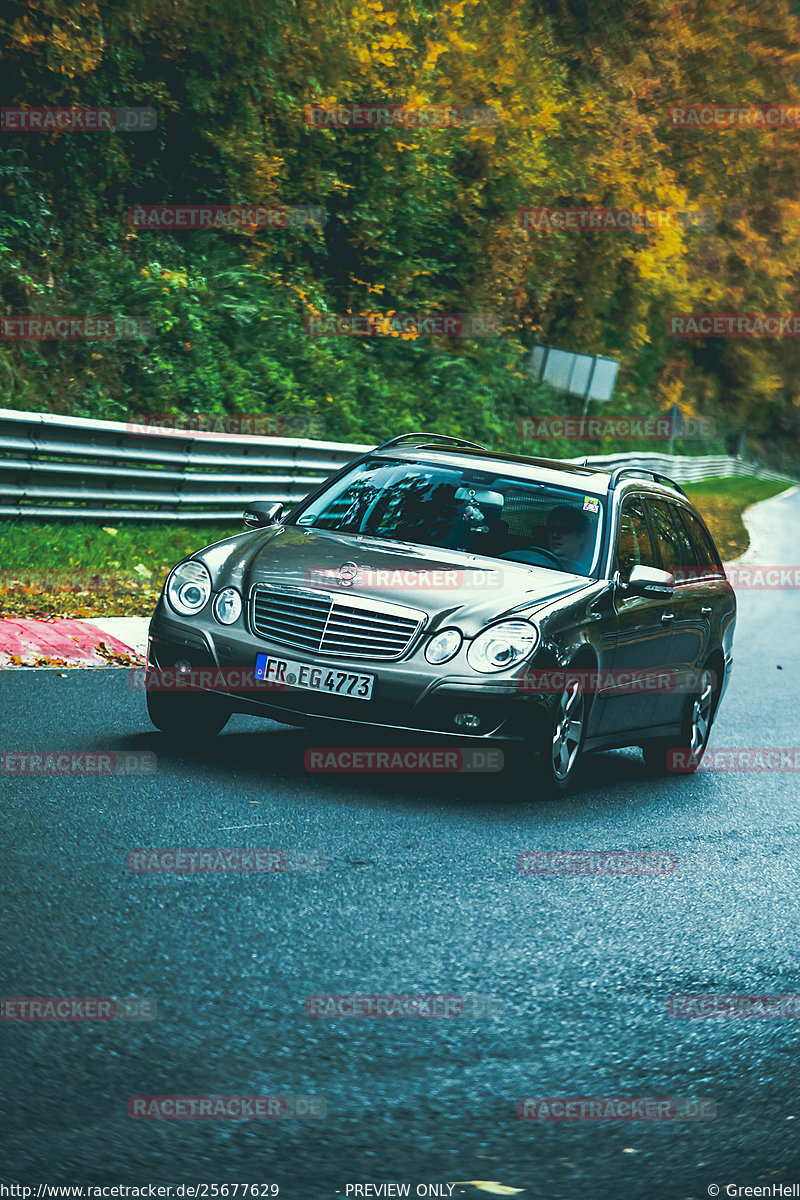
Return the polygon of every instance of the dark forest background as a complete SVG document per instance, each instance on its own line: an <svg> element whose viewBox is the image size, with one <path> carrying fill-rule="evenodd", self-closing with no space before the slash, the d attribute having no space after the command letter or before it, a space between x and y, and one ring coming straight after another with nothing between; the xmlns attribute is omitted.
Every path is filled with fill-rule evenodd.
<svg viewBox="0 0 800 1200"><path fill-rule="evenodd" d="M533 383L526 364L536 342L620 359L614 414L680 411L714 418L719 436L684 448L719 453L746 432L751 454L786 468L800 460L800 350L794 338L675 340L666 334L666 316L678 312L800 313L800 128L672 129L665 112L670 104L800 102L800 22L786 3L650 0L461 0L434 5L423 0L141 0L120 4L50 0L0 2L2 106L152 106L159 120L152 133L0 133L0 303L3 315L95 313L152 320L153 336L107 342L0 342L0 405L119 420L132 413L258 413L321 418L328 439L368 441L423 427L518 449L517 418L538 413L580 413L581 403ZM319 228L172 232L132 229L125 216L131 204L201 203L323 206L329 216ZM472 338L308 338L302 321L309 313L492 312L502 323L502 337ZM496 125L421 129L319 129L303 120L306 104L491 104L502 117ZM649 230L584 233L521 230L516 212L532 205L698 209L712 219ZM551 442L526 449L576 453ZM626 449L621 442L586 449Z"/></svg>

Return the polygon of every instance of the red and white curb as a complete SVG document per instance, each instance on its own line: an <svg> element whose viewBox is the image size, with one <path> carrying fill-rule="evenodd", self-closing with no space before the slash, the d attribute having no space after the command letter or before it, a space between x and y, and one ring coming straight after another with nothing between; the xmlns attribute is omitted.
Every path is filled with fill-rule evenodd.
<svg viewBox="0 0 800 1200"><path fill-rule="evenodd" d="M51 621L7 618L0 620L0 667L20 667L38 665L100 667L131 664L130 659L144 660L147 641L148 618L111 617L94 620L78 619L57 619ZM124 663L113 663L108 656L116 656L125 659Z"/></svg>

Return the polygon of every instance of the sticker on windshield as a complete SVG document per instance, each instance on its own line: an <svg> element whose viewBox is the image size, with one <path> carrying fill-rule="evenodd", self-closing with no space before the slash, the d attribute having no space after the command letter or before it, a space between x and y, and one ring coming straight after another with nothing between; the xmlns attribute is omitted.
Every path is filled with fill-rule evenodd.
<svg viewBox="0 0 800 1200"><path fill-rule="evenodd" d="M599 499L595 497L584 496L583 510L595 513L599 512Z"/></svg>
<svg viewBox="0 0 800 1200"><path fill-rule="evenodd" d="M296 525L311 525L316 519L314 515L305 515L297 518Z"/></svg>

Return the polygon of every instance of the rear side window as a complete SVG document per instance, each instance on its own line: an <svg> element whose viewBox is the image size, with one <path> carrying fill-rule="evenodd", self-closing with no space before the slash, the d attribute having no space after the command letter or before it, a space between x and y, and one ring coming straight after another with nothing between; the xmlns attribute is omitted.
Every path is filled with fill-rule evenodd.
<svg viewBox="0 0 800 1200"><path fill-rule="evenodd" d="M697 562L692 542L674 506L664 501L648 497L648 506L661 558L662 569L671 572L677 577L690 577L697 574Z"/></svg>
<svg viewBox="0 0 800 1200"><path fill-rule="evenodd" d="M678 511L693 543L698 568L702 574L710 574L723 575L723 570L721 561L710 535L695 515L681 505Z"/></svg>
<svg viewBox="0 0 800 1200"><path fill-rule="evenodd" d="M619 525L615 567L619 571L622 582L627 582L633 567L637 565L657 566L657 559L641 499L637 497L630 497L623 502Z"/></svg>

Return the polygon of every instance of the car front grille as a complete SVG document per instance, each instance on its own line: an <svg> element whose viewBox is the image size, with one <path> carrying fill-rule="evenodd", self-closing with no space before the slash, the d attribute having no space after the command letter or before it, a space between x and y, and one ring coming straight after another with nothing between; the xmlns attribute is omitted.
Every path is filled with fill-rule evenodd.
<svg viewBox="0 0 800 1200"><path fill-rule="evenodd" d="M250 619L253 632L270 641L298 650L329 656L381 660L398 659L408 648L425 620L425 614L419 610L363 597L342 598L324 592L282 585L256 584L251 592Z"/></svg>

